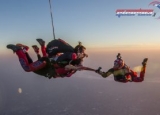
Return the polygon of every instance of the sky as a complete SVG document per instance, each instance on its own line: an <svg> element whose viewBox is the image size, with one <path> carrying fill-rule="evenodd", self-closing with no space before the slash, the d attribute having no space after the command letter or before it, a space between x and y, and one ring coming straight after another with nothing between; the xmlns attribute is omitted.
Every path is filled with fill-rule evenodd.
<svg viewBox="0 0 160 115"><path fill-rule="evenodd" d="M122 0L118 3L112 0L51 0L53 17L53 21L54 25L56 38L62 38L73 46L75 46L79 40L88 48L101 48L105 47L126 48L134 48L138 47L151 48L160 48L159 45L160 40L159 37L159 30L160 20L155 19L151 16L147 17L146 16L140 17L136 16L132 17L127 17L127 16L119 18L114 14L117 9L136 9L140 8L145 9L155 9L155 7L147 5L153 1L149 0L140 1L138 0ZM50 13L49 4L49 0L28 0L24 1L20 0L0 0L0 47L0 52L6 52L6 45L10 43L14 44L18 43L22 43L30 46L37 43L35 39L38 38L43 38L47 43L53 39Z"/></svg>
<svg viewBox="0 0 160 115"><path fill-rule="evenodd" d="M142 61L146 56L149 59L145 76L145 81L141 83L130 83L124 84L115 82L112 75L105 79L93 72L87 71L82 71L76 72L71 78L59 78L50 80L30 72L25 72L20 65L16 55L14 57L12 52L6 48L6 44L12 44L21 43L30 46L37 43L35 38L43 38L47 43L53 39L49 4L49 0L0 0L0 70L1 74L0 79L0 114L14 114L18 115L25 114L45 114L52 115L53 113L59 115L64 115L68 114L73 115L78 114L91 115L95 115L99 114L103 115L110 114L137 115L147 114L150 115L158 115L160 112L159 108L160 104L159 100L160 96L159 89L160 77L159 79L160 72L159 55L160 48L159 29L160 21L152 17L123 17L119 18L115 16L115 11L118 9L140 9L138 8L146 9L150 8L159 11L155 8L147 5L153 0L122 0L118 2L111 0L51 0L52 6L53 18L56 38L61 38L69 43L73 46L77 45L78 41L81 41L87 49L87 50L89 57L85 58L84 65L96 69L101 66L103 71L106 71L112 67L117 54L120 52L126 64L132 68L140 66ZM18 88L22 88L22 94L18 93ZM35 59L37 59L35 54L30 56ZM99 52L100 49L106 52ZM110 52L110 48L115 51ZM92 52L88 52L90 48ZM160 15L158 12L156 16ZM137 49L134 51L130 49L132 49ZM143 49L147 52L141 51Z"/></svg>

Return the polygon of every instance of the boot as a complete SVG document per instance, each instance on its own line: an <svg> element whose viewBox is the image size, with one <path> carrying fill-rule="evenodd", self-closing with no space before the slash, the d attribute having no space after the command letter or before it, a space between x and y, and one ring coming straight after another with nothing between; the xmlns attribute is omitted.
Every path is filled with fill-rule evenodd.
<svg viewBox="0 0 160 115"><path fill-rule="evenodd" d="M10 48L14 53L19 50L21 50L21 47L11 44L9 44L6 46L9 50Z"/></svg>
<svg viewBox="0 0 160 115"><path fill-rule="evenodd" d="M38 43L42 46L46 45L45 44L45 41L43 39L39 38L37 39L36 39Z"/></svg>
<svg viewBox="0 0 160 115"><path fill-rule="evenodd" d="M29 49L29 47L25 45L19 43L15 45L20 47L21 47L21 48L26 50L27 52Z"/></svg>
<svg viewBox="0 0 160 115"><path fill-rule="evenodd" d="M32 47L37 54L39 53L39 49L37 45L33 45Z"/></svg>

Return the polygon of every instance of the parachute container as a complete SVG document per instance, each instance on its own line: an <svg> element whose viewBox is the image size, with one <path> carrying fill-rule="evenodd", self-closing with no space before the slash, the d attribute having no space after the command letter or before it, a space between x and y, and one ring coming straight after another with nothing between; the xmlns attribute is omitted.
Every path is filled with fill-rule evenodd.
<svg viewBox="0 0 160 115"><path fill-rule="evenodd" d="M68 44L68 43L61 39L56 39L54 40L53 40L47 44L46 49L47 54L48 52L49 57L53 57L52 56L57 54L58 53L73 52L74 52L74 48Z"/></svg>

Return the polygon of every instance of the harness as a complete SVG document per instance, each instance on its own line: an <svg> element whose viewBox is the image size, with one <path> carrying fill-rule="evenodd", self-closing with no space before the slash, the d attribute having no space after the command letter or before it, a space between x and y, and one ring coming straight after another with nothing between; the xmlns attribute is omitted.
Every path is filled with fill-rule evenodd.
<svg viewBox="0 0 160 115"><path fill-rule="evenodd" d="M58 62L52 60L51 62L51 66L52 65L54 69L63 68L70 63L68 61L64 61ZM67 74L60 74L56 72L56 76L59 76L63 78L63 77L67 76L72 73L73 75L72 71L74 70L70 70L70 72L69 70ZM55 76L55 78L56 78L56 77Z"/></svg>
<svg viewBox="0 0 160 115"><path fill-rule="evenodd" d="M113 74L114 76L115 81L125 81L123 82L128 81L132 81L132 76L131 78L130 73L127 67L125 65L123 68L118 70L114 70Z"/></svg>

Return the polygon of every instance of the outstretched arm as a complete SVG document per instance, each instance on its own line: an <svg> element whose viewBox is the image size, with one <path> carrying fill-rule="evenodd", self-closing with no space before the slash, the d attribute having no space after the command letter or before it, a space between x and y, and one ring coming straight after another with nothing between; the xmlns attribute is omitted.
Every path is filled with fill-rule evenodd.
<svg viewBox="0 0 160 115"><path fill-rule="evenodd" d="M99 74L104 78L105 78L111 75L112 73L113 75L114 69L112 68L107 71L108 72L103 72L99 70L102 68L100 68L95 72Z"/></svg>
<svg viewBox="0 0 160 115"><path fill-rule="evenodd" d="M74 66L70 64L71 65L66 65L65 68L67 70L76 70L80 69L80 67Z"/></svg>

